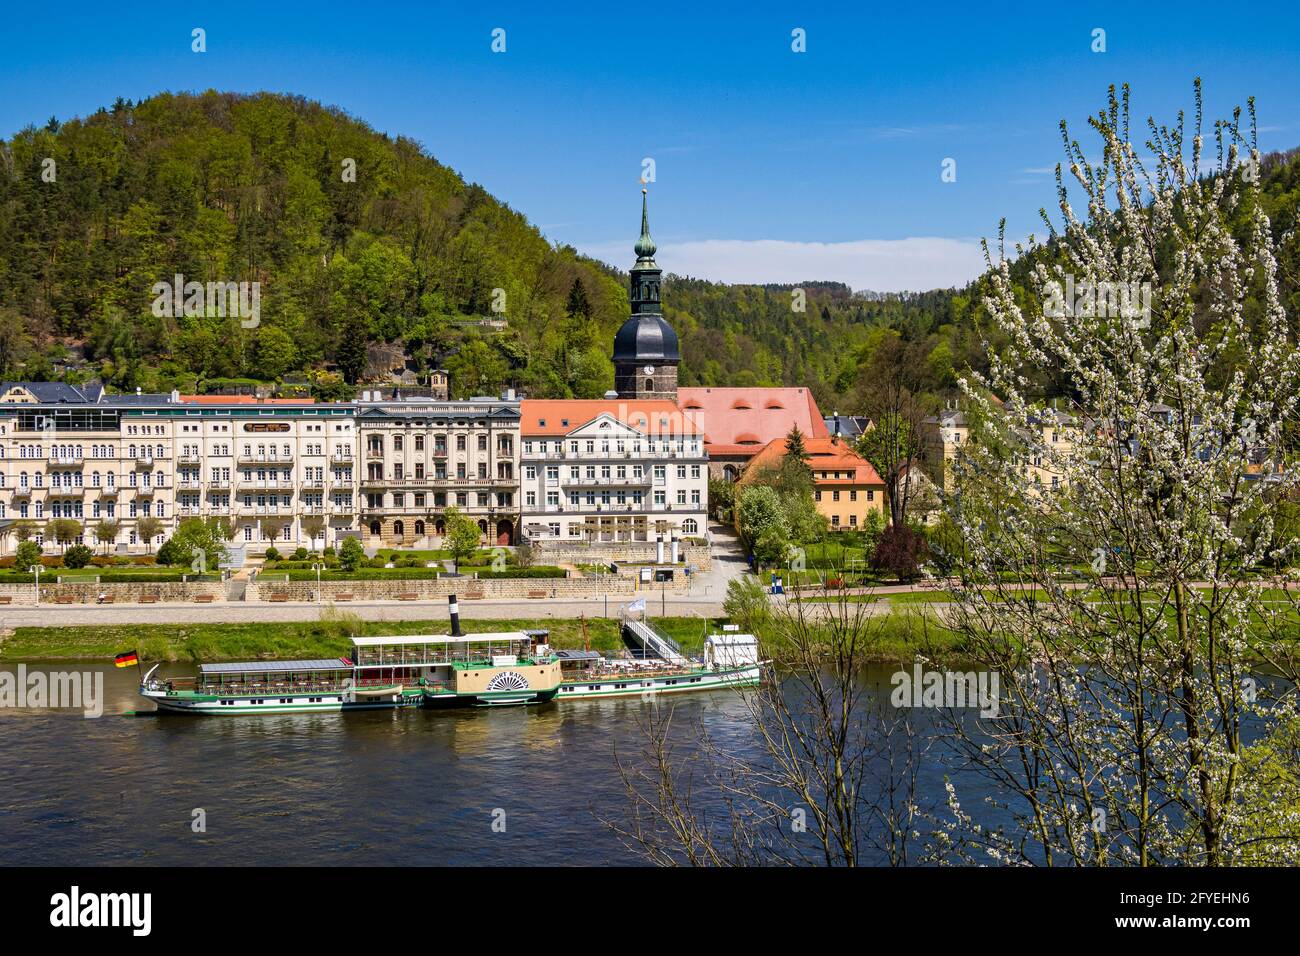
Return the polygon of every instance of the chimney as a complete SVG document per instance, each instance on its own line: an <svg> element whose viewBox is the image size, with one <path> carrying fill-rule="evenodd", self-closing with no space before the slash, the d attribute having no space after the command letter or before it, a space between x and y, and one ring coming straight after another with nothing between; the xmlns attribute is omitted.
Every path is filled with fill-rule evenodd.
<svg viewBox="0 0 1300 956"><path fill-rule="evenodd" d="M451 628L451 636L462 636L460 624L457 599L455 594L450 594L448 597Z"/></svg>

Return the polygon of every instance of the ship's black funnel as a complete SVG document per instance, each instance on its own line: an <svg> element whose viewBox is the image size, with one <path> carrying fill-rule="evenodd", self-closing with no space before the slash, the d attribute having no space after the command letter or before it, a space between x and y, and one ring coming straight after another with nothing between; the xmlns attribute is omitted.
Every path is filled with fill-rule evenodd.
<svg viewBox="0 0 1300 956"><path fill-rule="evenodd" d="M457 598L455 594L450 594L448 598L451 628L451 636L461 636L461 631Z"/></svg>

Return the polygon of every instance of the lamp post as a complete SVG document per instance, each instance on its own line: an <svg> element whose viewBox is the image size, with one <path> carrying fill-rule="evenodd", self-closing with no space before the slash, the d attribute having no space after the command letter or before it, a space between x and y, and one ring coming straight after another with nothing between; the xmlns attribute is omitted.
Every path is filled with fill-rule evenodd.
<svg viewBox="0 0 1300 956"><path fill-rule="evenodd" d="M315 570L317 578L317 585L316 600L318 604L322 602L322 594L321 575L324 565L319 562L314 562L311 569Z"/></svg>
<svg viewBox="0 0 1300 956"><path fill-rule="evenodd" d="M39 563L38 563L28 568L35 575L35 582L34 586L35 590L35 604L39 607L39 579L40 575L43 570L43 566Z"/></svg>

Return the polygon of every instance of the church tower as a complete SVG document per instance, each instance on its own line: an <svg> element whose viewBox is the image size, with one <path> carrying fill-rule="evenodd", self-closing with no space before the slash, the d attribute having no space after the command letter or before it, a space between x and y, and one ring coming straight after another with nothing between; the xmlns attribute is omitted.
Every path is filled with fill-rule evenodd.
<svg viewBox="0 0 1300 956"><path fill-rule="evenodd" d="M621 399L664 399L675 402L677 395L677 375L680 358L677 335L660 313L660 286L661 272L654 259L656 247L649 233L646 190L642 188L643 202L641 233L634 247L638 259L631 271L630 286L631 317L619 328L614 340L613 363L615 367L615 389Z"/></svg>

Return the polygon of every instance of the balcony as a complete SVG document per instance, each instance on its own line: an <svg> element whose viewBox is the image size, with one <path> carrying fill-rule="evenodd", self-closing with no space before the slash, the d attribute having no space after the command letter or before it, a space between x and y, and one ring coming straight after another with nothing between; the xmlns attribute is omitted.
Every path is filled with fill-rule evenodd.
<svg viewBox="0 0 1300 956"><path fill-rule="evenodd" d="M78 467L84 465L84 457L81 455L63 455L59 456L51 456L48 460L48 467Z"/></svg>
<svg viewBox="0 0 1300 956"><path fill-rule="evenodd" d="M218 489L229 488L231 484L231 480L228 478L219 478L213 477L208 482L209 488Z"/></svg>
<svg viewBox="0 0 1300 956"><path fill-rule="evenodd" d="M345 453L336 451L330 453L329 458L331 462L344 463L350 463L353 461L353 457L351 453Z"/></svg>
<svg viewBox="0 0 1300 956"><path fill-rule="evenodd" d="M288 454L264 452L254 452L250 450L244 450L237 455L237 461L242 462L255 463L291 465L295 459L292 453Z"/></svg>
<svg viewBox="0 0 1300 956"><path fill-rule="evenodd" d="M135 459L135 467L152 467L156 461L155 456L151 455L138 455Z"/></svg>
<svg viewBox="0 0 1300 956"><path fill-rule="evenodd" d="M336 477L331 479L331 484L333 488L348 489L352 488L354 483L351 477L341 478Z"/></svg>
<svg viewBox="0 0 1300 956"><path fill-rule="evenodd" d="M288 505L270 505L244 504L240 503L237 507L238 512L242 514L268 515L271 516L290 516L293 512L292 506Z"/></svg>
<svg viewBox="0 0 1300 956"><path fill-rule="evenodd" d="M199 479L182 479L178 481L178 487L183 490L197 490L201 488L202 484Z"/></svg>
<svg viewBox="0 0 1300 956"><path fill-rule="evenodd" d="M623 486L647 487L651 485L651 477L644 475L640 477L620 478L563 478L560 483L564 486L581 487L602 487ZM662 478L658 483L663 483Z"/></svg>
<svg viewBox="0 0 1300 956"><path fill-rule="evenodd" d="M269 490L292 490L294 484L291 480L275 479L247 478L240 477L237 481L239 488L244 489Z"/></svg>
<svg viewBox="0 0 1300 956"><path fill-rule="evenodd" d="M180 516L185 517L191 517L200 516L202 513L202 508L199 506L180 506L177 510Z"/></svg>
<svg viewBox="0 0 1300 956"><path fill-rule="evenodd" d="M304 478L301 482L302 487L307 488L323 488L325 484L325 478Z"/></svg>
<svg viewBox="0 0 1300 956"><path fill-rule="evenodd" d="M183 453L177 456L177 462L181 465L197 465L201 464L201 458L198 454Z"/></svg>
<svg viewBox="0 0 1300 956"><path fill-rule="evenodd" d="M386 456L382 448L367 448L365 454L365 458L372 460L381 460Z"/></svg>

